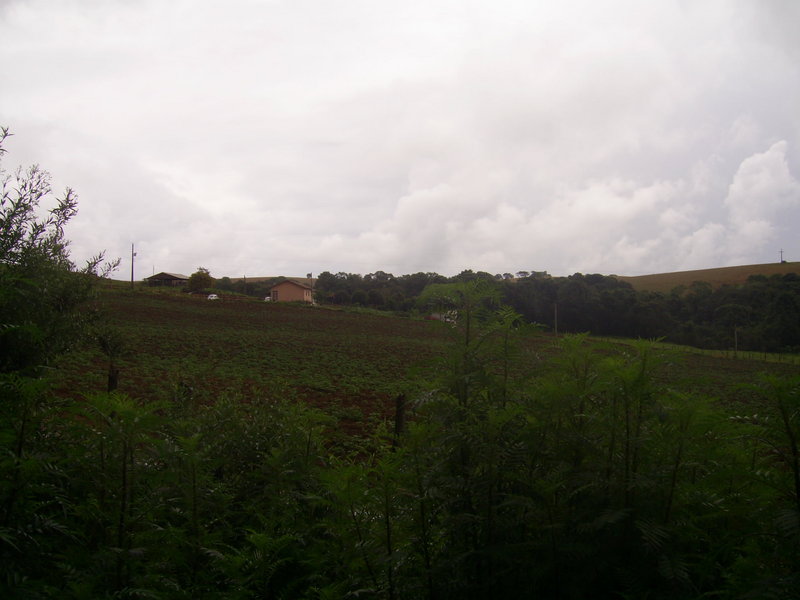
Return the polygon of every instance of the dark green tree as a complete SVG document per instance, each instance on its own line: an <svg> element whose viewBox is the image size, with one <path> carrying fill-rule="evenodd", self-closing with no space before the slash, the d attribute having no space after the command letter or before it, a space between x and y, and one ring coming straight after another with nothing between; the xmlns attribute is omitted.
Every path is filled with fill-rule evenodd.
<svg viewBox="0 0 800 600"><path fill-rule="evenodd" d="M216 284L217 288L224 291L233 291L234 287L233 288L233 283L229 277L225 276L218 280Z"/></svg>
<svg viewBox="0 0 800 600"><path fill-rule="evenodd" d="M198 270L190 276L188 284L188 290L191 292L200 292L214 286L215 280L210 274L209 270L203 267L198 267Z"/></svg>
<svg viewBox="0 0 800 600"><path fill-rule="evenodd" d="M83 270L77 270L69 257L69 243L64 236L64 229L69 220L77 214L77 195L69 187L44 217L40 217L39 203L51 195L50 174L36 165L7 174L0 162L0 372L18 371L30 372L48 364L54 356L70 348L86 330L89 313L81 309L90 296L103 258L102 253L89 261ZM7 128L0 128L0 160L6 151L3 144L10 134ZM119 261L103 266L104 275L116 268Z"/></svg>

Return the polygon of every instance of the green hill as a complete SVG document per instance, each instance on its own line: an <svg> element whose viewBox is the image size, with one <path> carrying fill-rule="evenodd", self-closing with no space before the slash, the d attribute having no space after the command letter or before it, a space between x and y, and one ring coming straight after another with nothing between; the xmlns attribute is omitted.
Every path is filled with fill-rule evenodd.
<svg viewBox="0 0 800 600"><path fill-rule="evenodd" d="M744 283L751 275L762 275L767 276L791 273L800 273L800 262L784 262L763 264L725 267L636 276L615 276L621 280L629 283L637 290L663 292L668 292L679 285L689 286L696 281L701 281L709 283L715 288L724 285L732 285Z"/></svg>

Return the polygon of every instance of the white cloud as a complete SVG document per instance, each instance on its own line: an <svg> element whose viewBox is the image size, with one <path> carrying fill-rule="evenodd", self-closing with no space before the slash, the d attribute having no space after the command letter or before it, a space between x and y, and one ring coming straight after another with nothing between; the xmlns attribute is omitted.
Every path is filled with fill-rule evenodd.
<svg viewBox="0 0 800 600"><path fill-rule="evenodd" d="M679 270L688 270L702 268L712 265L720 266L720 261L724 267L724 258L726 231L724 226L718 223L708 223L680 240L677 248L680 257Z"/></svg>
<svg viewBox="0 0 800 600"><path fill-rule="evenodd" d="M219 275L383 270L402 273L428 269L450 274L466 268L496 272L531 270L636 273L776 259L774 246L786 248L788 258L799 256L797 174L800 170L800 73L796 68L797 38L788 35L781 4L637 2L455 2L284 1L62 2L29 0L6 3L0 11L0 60L6 66L0 91L0 122L15 129L6 164L39 162L53 173L57 189L68 183L81 194L81 212L69 229L75 255L87 255L102 247L124 258L132 240L141 245L140 259L157 270L190 271L203 264Z"/></svg>
<svg viewBox="0 0 800 600"><path fill-rule="evenodd" d="M784 140L772 145L766 152L755 154L742 162L729 188L725 203L731 212L731 220L736 225L741 225L758 218L773 219L780 210L800 206L800 184L789 171L786 157L787 145Z"/></svg>

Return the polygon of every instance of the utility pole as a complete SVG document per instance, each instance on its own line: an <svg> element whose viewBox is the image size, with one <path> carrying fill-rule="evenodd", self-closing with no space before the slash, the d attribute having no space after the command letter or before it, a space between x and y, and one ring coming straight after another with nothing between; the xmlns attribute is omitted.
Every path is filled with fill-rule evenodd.
<svg viewBox="0 0 800 600"><path fill-rule="evenodd" d="M554 303L554 332L556 337L558 337L558 316L557 303Z"/></svg>
<svg viewBox="0 0 800 600"><path fill-rule="evenodd" d="M783 249L780 249L780 262L783 263L784 263L783 255L784 253Z"/></svg>
<svg viewBox="0 0 800 600"><path fill-rule="evenodd" d="M134 245L132 242L131 247L131 288L133 291L134 287L134 259L136 255L136 254L134 250Z"/></svg>

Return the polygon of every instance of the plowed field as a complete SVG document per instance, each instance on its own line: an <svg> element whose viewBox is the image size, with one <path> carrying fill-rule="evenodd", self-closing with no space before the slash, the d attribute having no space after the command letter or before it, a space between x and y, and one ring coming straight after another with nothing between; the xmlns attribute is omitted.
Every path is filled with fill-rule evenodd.
<svg viewBox="0 0 800 600"><path fill-rule="evenodd" d="M122 333L127 350L120 362L119 391L136 398L200 404L212 402L224 395L250 402L265 398L287 397L319 407L335 418L342 433L361 431L393 415L395 396L413 392L435 377L454 330L444 323L321 308L225 298L210 302L203 296L124 291L112 288L101 294L101 307L113 326ZM667 388L715 397L723 401L747 401L748 394L741 385L751 383L759 372L798 374L800 366L670 352L657 378ZM106 390L107 360L97 347L88 347L64 357L57 372L58 391L62 396L75 397ZM547 369L548 358L557 352L554 338L538 333L526 339L518 373L529 377ZM630 350L628 346L606 343L597 345L604 353Z"/></svg>
<svg viewBox="0 0 800 600"><path fill-rule="evenodd" d="M200 403L212 402L221 395L234 395L250 402L263 398L291 397L325 409L340 420L343 427L361 427L366 422L388 416L394 408L394 397L412 385L408 369L417 368L430 373L435 357L441 354L448 338L448 330L442 323L247 300L208 301L202 296L112 291L102 293L101 308L125 339L126 352L120 362L119 391L138 398ZM108 360L99 350L91 347L65 357L60 366L60 393L72 395L105 390Z"/></svg>

